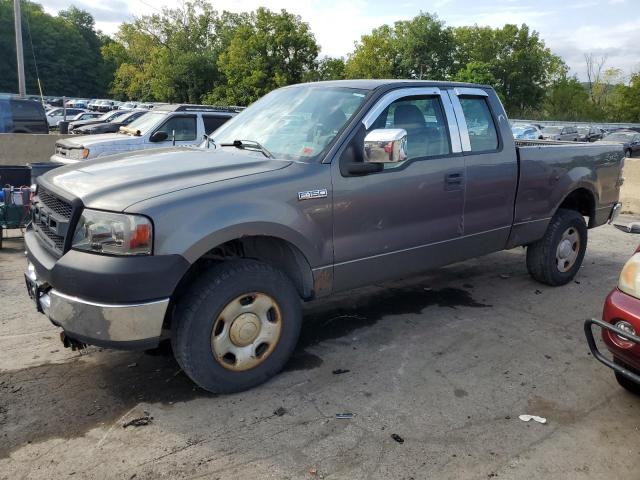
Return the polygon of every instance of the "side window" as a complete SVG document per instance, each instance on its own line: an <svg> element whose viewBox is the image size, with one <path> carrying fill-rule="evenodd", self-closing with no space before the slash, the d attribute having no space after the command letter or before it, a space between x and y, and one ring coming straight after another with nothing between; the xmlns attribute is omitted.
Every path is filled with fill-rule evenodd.
<svg viewBox="0 0 640 480"><path fill-rule="evenodd" d="M403 129L407 131L407 160L446 155L452 152L445 118L439 97L435 96L412 96L401 98L391 103L372 124L369 131L376 129ZM385 168L390 168L396 165L385 165Z"/></svg>
<svg viewBox="0 0 640 480"><path fill-rule="evenodd" d="M166 132L169 140L173 138L173 133L175 130L175 141L188 141L195 140L197 135L196 120L196 116L174 116L157 129L159 131Z"/></svg>
<svg viewBox="0 0 640 480"><path fill-rule="evenodd" d="M230 117L221 117L217 116L203 115L203 121L205 130L205 134L209 135L227 121Z"/></svg>
<svg viewBox="0 0 640 480"><path fill-rule="evenodd" d="M39 111L39 105L31 100L25 101L11 101L12 112L14 119L25 120L29 120L40 119L41 115Z"/></svg>
<svg viewBox="0 0 640 480"><path fill-rule="evenodd" d="M472 152L480 152L496 150L498 147L498 137L496 128L488 105L484 97L459 97L462 109L467 125Z"/></svg>

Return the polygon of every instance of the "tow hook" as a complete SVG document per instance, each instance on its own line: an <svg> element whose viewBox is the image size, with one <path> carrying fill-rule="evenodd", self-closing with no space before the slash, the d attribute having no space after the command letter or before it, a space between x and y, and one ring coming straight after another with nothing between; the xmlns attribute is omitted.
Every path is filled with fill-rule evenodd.
<svg viewBox="0 0 640 480"><path fill-rule="evenodd" d="M88 345L75 339L69 336L62 330L60 333L60 338L65 348L71 348L73 351L85 349Z"/></svg>

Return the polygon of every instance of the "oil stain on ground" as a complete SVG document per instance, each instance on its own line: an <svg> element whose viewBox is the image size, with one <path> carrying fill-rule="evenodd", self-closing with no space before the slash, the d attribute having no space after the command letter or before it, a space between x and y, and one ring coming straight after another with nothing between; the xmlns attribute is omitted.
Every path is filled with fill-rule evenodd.
<svg viewBox="0 0 640 480"><path fill-rule="evenodd" d="M491 307L491 305L480 303L474 300L468 291L450 287L437 290L419 285L405 288L386 288L367 294L341 299L336 306L330 302L328 307L320 306L305 315L300 338L296 352L284 370L299 370L315 368L322 364L322 359L309 353L304 349L324 341L343 337L358 329L371 326L386 316L406 314L419 314L430 305L449 308L466 307Z"/></svg>

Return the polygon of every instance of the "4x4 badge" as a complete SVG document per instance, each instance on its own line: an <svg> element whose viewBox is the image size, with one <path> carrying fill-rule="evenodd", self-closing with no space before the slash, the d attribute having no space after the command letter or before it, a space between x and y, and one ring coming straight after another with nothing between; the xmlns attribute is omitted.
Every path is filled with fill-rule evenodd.
<svg viewBox="0 0 640 480"><path fill-rule="evenodd" d="M328 192L326 188L322 188L324 189L320 189L298 192L298 200L300 201L320 198L324 198L328 196Z"/></svg>

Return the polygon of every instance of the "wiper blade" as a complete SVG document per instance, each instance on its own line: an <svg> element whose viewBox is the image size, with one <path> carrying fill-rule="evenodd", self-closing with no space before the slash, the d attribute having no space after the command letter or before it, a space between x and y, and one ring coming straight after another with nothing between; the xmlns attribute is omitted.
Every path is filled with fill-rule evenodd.
<svg viewBox="0 0 640 480"><path fill-rule="evenodd" d="M273 154L258 142L253 140L235 140L230 143L221 143L219 147L225 147L232 146L241 149L251 149L260 151L264 155L269 158L275 158Z"/></svg>

